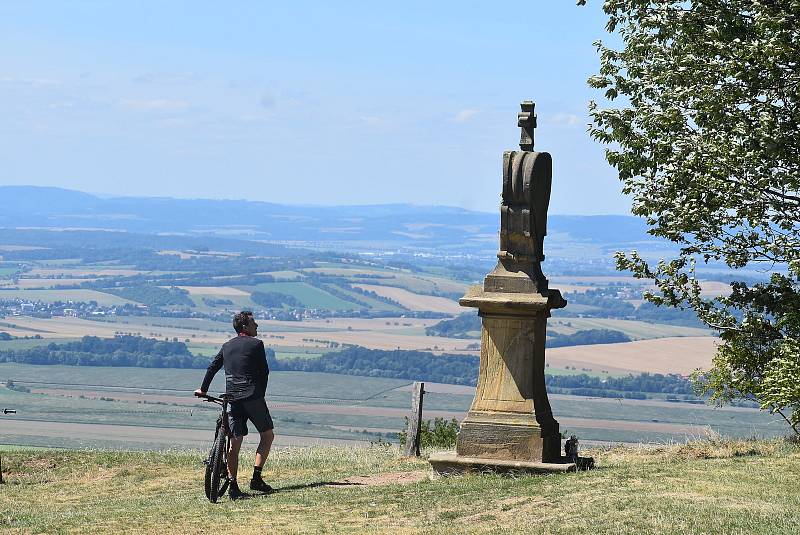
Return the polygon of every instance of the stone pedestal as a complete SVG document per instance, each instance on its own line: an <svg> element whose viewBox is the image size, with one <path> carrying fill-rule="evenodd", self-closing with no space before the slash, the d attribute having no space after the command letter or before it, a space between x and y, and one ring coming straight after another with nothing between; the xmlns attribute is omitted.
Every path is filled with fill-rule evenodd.
<svg viewBox="0 0 800 535"><path fill-rule="evenodd" d="M516 470L549 471L565 471L569 469L561 463L559 426L552 414L544 382L546 322L551 309L563 307L566 303L557 289L533 293L518 291L534 282L523 272L508 272L502 261L495 270L487 276L483 286L473 286L460 301L460 305L478 308L482 322L480 368L475 397L458 435L456 454L432 456L431 463L437 471L453 472L473 465L478 468L496 465L498 471L513 466Z"/></svg>
<svg viewBox="0 0 800 535"><path fill-rule="evenodd" d="M521 129L520 151L505 151L503 155L502 203L500 207L500 247L497 267L485 277L483 285L472 287L460 301L461 306L477 308L482 319L480 366L475 398L458 434L456 453L432 455L429 459L434 469L442 473L487 469L539 471L568 471L578 466L561 458L559 425L552 415L544 380L546 323L552 309L567 306L559 290L551 290L541 268L552 179L552 161L549 153L533 151L535 120L534 103L525 100L518 115L518 125Z"/></svg>
<svg viewBox="0 0 800 535"><path fill-rule="evenodd" d="M482 319L480 370L475 397L466 419L462 422L457 444L457 454L461 456L496 459L550 462L560 457L560 437L558 424L553 417L546 391L544 378L546 322L550 308L564 301L557 291L546 297L539 294L525 294L486 292L475 286L460 302L464 306L478 307Z"/></svg>

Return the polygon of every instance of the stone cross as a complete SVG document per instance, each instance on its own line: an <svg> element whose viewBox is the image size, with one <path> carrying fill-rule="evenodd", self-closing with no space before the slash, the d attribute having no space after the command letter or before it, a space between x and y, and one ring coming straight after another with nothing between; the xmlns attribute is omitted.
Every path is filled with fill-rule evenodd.
<svg viewBox="0 0 800 535"><path fill-rule="evenodd" d="M519 151L504 151L503 158L500 242L497 266L486 276L482 285L473 286L459 302L463 306L477 308L482 321L480 365L475 397L469 411L460 428L455 455L448 453L431 455L430 462L435 470L442 472L490 468L500 470L506 468L540 471L565 471L575 469L575 463L561 462L559 426L551 411L544 379L546 323L552 309L567 305L558 290L550 289L540 267L544 257L543 248L552 179L552 161L549 153L532 151L536 121L533 102L524 101L518 116L518 126L522 128Z"/></svg>
<svg viewBox="0 0 800 535"><path fill-rule="evenodd" d="M534 145L534 130L537 126L537 118L534 112L535 104L531 101L523 101L521 104L521 112L518 113L518 126L521 127L520 148L524 151L533 151Z"/></svg>

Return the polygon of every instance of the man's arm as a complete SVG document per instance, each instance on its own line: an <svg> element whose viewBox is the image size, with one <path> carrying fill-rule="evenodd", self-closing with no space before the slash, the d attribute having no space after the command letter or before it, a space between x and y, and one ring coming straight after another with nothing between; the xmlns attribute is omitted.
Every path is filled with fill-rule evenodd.
<svg viewBox="0 0 800 535"><path fill-rule="evenodd" d="M201 387L194 392L197 394L206 394L215 375L219 371L223 365L223 351L222 347L208 367L204 378Z"/></svg>

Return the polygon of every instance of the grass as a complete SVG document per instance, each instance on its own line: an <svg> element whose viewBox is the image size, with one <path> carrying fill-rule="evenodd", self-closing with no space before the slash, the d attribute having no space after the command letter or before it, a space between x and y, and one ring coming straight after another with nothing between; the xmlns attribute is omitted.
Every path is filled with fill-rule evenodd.
<svg viewBox="0 0 800 535"><path fill-rule="evenodd" d="M700 442L661 447L593 450L598 469L586 473L512 477L487 474L428 479L428 463L424 459L402 459L395 448L294 448L274 451L265 470L265 477L279 492L236 502L207 503L202 490L202 453L191 452L152 453L88 451L75 452L20 450L3 453L6 483L0 496L0 527L7 532L162 533L168 518L170 531L184 533L234 530L238 533L428 533L794 533L800 531L800 494L795 491L800 471L800 448L783 440ZM353 484L347 479L368 475L372 484ZM402 476L415 476L410 483L400 484Z"/></svg>

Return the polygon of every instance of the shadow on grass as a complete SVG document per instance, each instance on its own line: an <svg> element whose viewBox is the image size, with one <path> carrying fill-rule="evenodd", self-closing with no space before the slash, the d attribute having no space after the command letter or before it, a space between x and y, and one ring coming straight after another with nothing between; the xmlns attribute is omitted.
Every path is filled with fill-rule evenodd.
<svg viewBox="0 0 800 535"><path fill-rule="evenodd" d="M345 481L316 481L313 483L305 483L294 485L287 485L284 487L277 487L271 492L262 492L251 494L248 497L255 498L266 496L280 492L290 492L294 490L298 490L313 489L319 487L356 487L363 486L365 483L352 483Z"/></svg>
<svg viewBox="0 0 800 535"><path fill-rule="evenodd" d="M258 498L263 498L281 492L286 492L321 487L333 487L356 486L363 486L363 483L326 481L322 481L313 483L290 485L273 489L271 492L255 492L245 493L236 499L236 501L246 500Z"/></svg>

